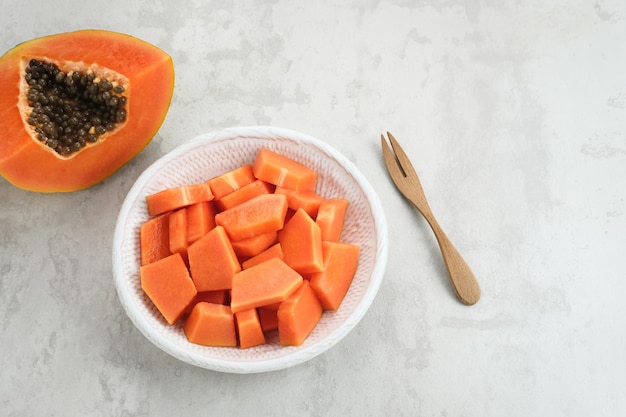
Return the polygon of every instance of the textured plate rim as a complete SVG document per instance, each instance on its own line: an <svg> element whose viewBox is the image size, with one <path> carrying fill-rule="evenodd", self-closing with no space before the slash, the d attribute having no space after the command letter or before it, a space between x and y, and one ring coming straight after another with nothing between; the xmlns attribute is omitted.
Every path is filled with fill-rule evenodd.
<svg viewBox="0 0 626 417"><path fill-rule="evenodd" d="M361 320L371 305L379 290L387 263L388 251L388 234L386 221L381 202L370 183L354 164L338 151L320 140L313 137L290 129L267 126L245 126L227 128L198 135L162 156L150 165L137 179L124 199L117 219L114 233L112 253L114 280L119 299L127 315L136 327L146 338L163 351L184 362L200 367L216 371L230 373L256 373L280 370L303 363L328 350L346 336ZM141 190L158 170L172 160L199 146L205 146L215 141L239 137L282 138L311 145L318 148L343 166L361 188L371 209L376 231L376 260L366 289L356 307L336 330L315 344L280 357L255 361L234 361L204 356L192 351L184 350L170 340L160 338L158 332L140 315L134 314L130 307L133 302L129 290L129 281L125 275L120 262L122 242L124 235L124 224L121 220L127 218Z"/></svg>

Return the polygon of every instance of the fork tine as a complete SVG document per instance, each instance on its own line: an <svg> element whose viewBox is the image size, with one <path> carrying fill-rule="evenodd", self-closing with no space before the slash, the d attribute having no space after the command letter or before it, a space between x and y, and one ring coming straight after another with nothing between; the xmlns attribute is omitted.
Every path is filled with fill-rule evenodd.
<svg viewBox="0 0 626 417"><path fill-rule="evenodd" d="M381 144L383 152L383 156L388 170L392 176L399 175L405 178L405 174L394 152L387 142L383 134L381 134Z"/></svg>
<svg viewBox="0 0 626 417"><path fill-rule="evenodd" d="M418 177L409 158L404 151L393 135L389 132L387 132L395 157L405 177L409 176Z"/></svg>
<svg viewBox="0 0 626 417"><path fill-rule="evenodd" d="M394 159L395 161L395 156L389 146L383 134L381 134L381 145L383 153L383 156L388 169L390 170L395 168L388 163L389 160Z"/></svg>

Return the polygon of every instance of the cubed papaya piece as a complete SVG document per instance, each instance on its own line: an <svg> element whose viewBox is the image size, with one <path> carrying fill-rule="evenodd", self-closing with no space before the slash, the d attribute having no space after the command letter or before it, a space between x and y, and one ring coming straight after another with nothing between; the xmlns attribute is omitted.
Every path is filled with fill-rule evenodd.
<svg viewBox="0 0 626 417"><path fill-rule="evenodd" d="M348 203L347 199L337 198L321 200L315 221L320 227L323 241L332 241L336 242L340 240L341 235L345 219Z"/></svg>
<svg viewBox="0 0 626 417"><path fill-rule="evenodd" d="M259 319L263 332L267 332L278 329L278 323L277 312L278 308L259 307L257 310L258 312Z"/></svg>
<svg viewBox="0 0 626 417"><path fill-rule="evenodd" d="M171 211L193 204L204 201L209 201L213 199L213 195L209 186L204 182L199 184L192 184L166 189L156 193L147 196L146 201L149 214L152 216Z"/></svg>
<svg viewBox="0 0 626 417"><path fill-rule="evenodd" d="M277 311L280 306L281 302L275 302L277 303L268 304L263 306L263 308L267 308L268 309Z"/></svg>
<svg viewBox="0 0 626 417"><path fill-rule="evenodd" d="M141 265L146 265L171 255L169 247L169 214L163 214L143 222L140 228L140 243Z"/></svg>
<svg viewBox="0 0 626 417"><path fill-rule="evenodd" d="M160 260L140 267L140 279L142 288L147 295L169 324L173 324L181 317L195 297L197 293L197 291L191 279L187 268L180 254L176 253Z"/></svg>
<svg viewBox="0 0 626 417"><path fill-rule="evenodd" d="M311 275L310 280L311 285L322 305L325 309L332 310L338 309L349 289L357 270L359 254L360 250L359 246L346 243L336 242L323 242L324 267L323 271Z"/></svg>
<svg viewBox="0 0 626 417"><path fill-rule="evenodd" d="M302 207L310 217L314 218L316 217L321 203L323 199L320 195L313 191L296 191L283 187L276 187L275 193L280 194L285 194L287 198L287 202L289 209L296 211Z"/></svg>
<svg viewBox="0 0 626 417"><path fill-rule="evenodd" d="M269 194L264 194L253 198L245 202L221 212L215 215L216 225L220 225L224 227L230 239L234 241L249 238L264 233L280 230L283 226L286 213L288 208L285 195Z"/></svg>
<svg viewBox="0 0 626 417"><path fill-rule="evenodd" d="M253 164L253 172L256 178L277 186L283 187L298 191L314 191L317 178L317 172L302 164L284 155L276 153L266 148L261 148L258 153Z"/></svg>
<svg viewBox="0 0 626 417"><path fill-rule="evenodd" d="M189 316L188 315L192 310L195 305L200 302L206 302L214 304L218 304L229 305L230 300L229 297L229 290L216 290L214 291L209 291L197 292L197 293L194 299L190 304L187 309L185 315Z"/></svg>
<svg viewBox="0 0 626 417"><path fill-rule="evenodd" d="M215 221L214 217L216 213L215 207L213 201L208 201L191 205L186 208L187 214L187 241L188 245L192 244L206 234L215 227Z"/></svg>
<svg viewBox="0 0 626 417"><path fill-rule="evenodd" d="M212 291L208 291L198 292L195 299L195 302L199 302L203 301L215 304L219 304L228 305L229 303L229 290L216 290Z"/></svg>
<svg viewBox="0 0 626 417"><path fill-rule="evenodd" d="M171 253L180 253L184 260L187 261L187 249L188 245L187 236L187 208L181 208L169 214L169 248Z"/></svg>
<svg viewBox="0 0 626 417"><path fill-rule="evenodd" d="M300 346L310 334L321 318L323 312L323 308L310 285L308 281L304 280L298 289L295 290L286 300L281 303L277 313L279 341L281 345L290 346Z"/></svg>
<svg viewBox="0 0 626 417"><path fill-rule="evenodd" d="M246 269L263 262L274 257L278 257L282 260L284 260L282 249L280 243L276 243L257 255L250 258L242 262L242 268Z"/></svg>
<svg viewBox="0 0 626 417"><path fill-rule="evenodd" d="M274 191L274 187L270 185L270 184L260 180L256 180L215 201L217 208L222 211L242 203L262 194L269 194Z"/></svg>
<svg viewBox="0 0 626 417"><path fill-rule="evenodd" d="M235 275L232 280L231 301L231 307L234 313L283 301L301 284L302 278L299 274L278 258L272 258L264 262L249 268L243 270Z"/></svg>
<svg viewBox="0 0 626 417"><path fill-rule="evenodd" d="M191 245L187 250L191 275L194 283L199 291L203 291L226 290L231 288L233 276L242 269L240 264L223 227L217 226L211 230L211 231Z"/></svg>
<svg viewBox="0 0 626 417"><path fill-rule="evenodd" d="M253 174L252 165L248 164L219 175L211 179L207 182L216 200L222 199L225 196L256 180Z"/></svg>
<svg viewBox="0 0 626 417"><path fill-rule="evenodd" d="M323 259L321 233L320 227L315 222L303 209L299 209L285 225L283 229L279 231L279 239L283 252L285 262L300 274L306 274L314 272L320 272L323 268Z"/></svg>
<svg viewBox="0 0 626 417"><path fill-rule="evenodd" d="M257 310L254 308L235 313L235 319L240 348L245 349L256 346L261 345L265 343L265 336L262 328Z"/></svg>
<svg viewBox="0 0 626 417"><path fill-rule="evenodd" d="M277 237L278 233L275 231L264 233L245 239L237 241L232 241L232 246L238 257L245 258L256 256L277 242Z"/></svg>
<svg viewBox="0 0 626 417"><path fill-rule="evenodd" d="M234 317L229 306L204 302L199 302L193 308L183 327L184 332L188 340L192 343L206 346L223 347L237 347L237 341L235 323Z"/></svg>

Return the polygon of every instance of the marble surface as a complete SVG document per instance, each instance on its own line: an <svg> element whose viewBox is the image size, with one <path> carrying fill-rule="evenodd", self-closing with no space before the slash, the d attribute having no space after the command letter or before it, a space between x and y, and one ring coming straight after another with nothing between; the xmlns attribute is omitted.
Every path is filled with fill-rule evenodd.
<svg viewBox="0 0 626 417"><path fill-rule="evenodd" d="M103 183L78 193L46 195L21 191L0 178L0 413L4 416L194 416L199 415L336 416L618 416L626 409L626 256L626 189L626 3L620 0L497 1L261 1L110 1L94 7L67 0L53 2L2 0L0 50L38 36L83 28L99 28L126 32L156 44L172 55L177 70L175 94L168 117L152 143L134 160ZM187 366L157 349L134 328L121 307L113 284L111 257L113 229L122 200L140 173L157 158L197 134L230 126L270 125L297 130L324 139L360 167L379 195L386 210L391 238L389 264L378 296L358 327L330 351L295 368L265 374L229 375ZM438 220L474 270L482 287L482 299L473 307L463 306L454 298L436 242L425 221L398 195L385 171L378 136L388 129L401 141L414 162Z"/></svg>

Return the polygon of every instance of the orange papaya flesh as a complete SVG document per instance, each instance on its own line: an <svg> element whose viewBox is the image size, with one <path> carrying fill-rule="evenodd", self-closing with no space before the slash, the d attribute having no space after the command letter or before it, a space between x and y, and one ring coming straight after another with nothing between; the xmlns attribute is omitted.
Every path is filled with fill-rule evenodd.
<svg viewBox="0 0 626 417"><path fill-rule="evenodd" d="M197 291L191 279L187 268L180 254L174 254L152 263L140 267L140 279L142 288L169 324L174 324L186 311L188 307L196 297Z"/></svg>
<svg viewBox="0 0 626 417"><path fill-rule="evenodd" d="M174 85L174 69L171 56L155 46L129 35L101 30L83 30L41 37L18 45L0 57L0 141L3 145L3 152L0 156L0 174L15 186L28 190L42 192L68 192L86 188L101 182L134 158L152 140L165 118L171 101ZM59 89L65 91L65 103L71 107L74 118L67 121L73 133L66 132L67 126L58 126L54 105L60 96ZM27 67L30 73L51 72L55 85L39 82L38 93L32 93L33 87L26 82ZM75 90L91 86L90 103L81 102ZM75 89L63 85L76 76ZM89 107L99 108L96 120L92 111L84 110ZM96 93L100 89L108 95Z"/></svg>
<svg viewBox="0 0 626 417"><path fill-rule="evenodd" d="M339 241L341 236L342 231L348 204L349 204L347 200L340 198L325 199L320 203L318 212L315 221L320 227L323 241Z"/></svg>
<svg viewBox="0 0 626 417"><path fill-rule="evenodd" d="M213 200L213 195L208 185L203 182L198 184L190 184L166 189L150 195L146 196L146 201L148 213L152 216L185 207L202 202Z"/></svg>
<svg viewBox="0 0 626 417"><path fill-rule="evenodd" d="M312 218L316 218L320 205L323 200L322 197L313 191L301 192L282 187L276 187L274 192L278 194L286 194L289 209L296 211L302 207Z"/></svg>
<svg viewBox="0 0 626 417"><path fill-rule="evenodd" d="M141 225L140 230L140 245L141 265L146 265L171 255L169 233L169 214L164 214L150 219Z"/></svg>
<svg viewBox="0 0 626 417"><path fill-rule="evenodd" d="M229 305L230 300L229 297L229 290L217 290L215 291L208 291L198 292L193 300L189 305L182 317L188 317L197 303L204 302L214 304L218 304Z"/></svg>
<svg viewBox="0 0 626 417"><path fill-rule="evenodd" d="M210 187L214 195L216 200L218 200L229 194L254 181L255 179L253 174L251 165L244 165L233 170L209 179L207 183Z"/></svg>
<svg viewBox="0 0 626 417"><path fill-rule="evenodd" d="M235 320L238 338L239 338L239 345L241 349L244 349L264 344L265 342L265 338L264 333L257 310L253 308L253 309L246 310L235 313Z"/></svg>
<svg viewBox="0 0 626 417"><path fill-rule="evenodd" d="M290 346L300 346L313 330L321 318L323 312L323 308L310 285L308 281L304 280L299 288L296 289L285 301L281 303L277 313L279 340L281 345Z"/></svg>
<svg viewBox="0 0 626 417"><path fill-rule="evenodd" d="M229 237L233 240L240 240L252 237L259 234L280 230L283 226L286 213L288 208L286 196L277 194L261 194L245 202L219 213L215 217L216 225L220 225L224 227Z"/></svg>
<svg viewBox="0 0 626 417"><path fill-rule="evenodd" d="M357 270L360 250L359 246L341 242L323 242L324 267L323 271L312 274L310 278L310 284L325 310L337 310L341 304L350 287Z"/></svg>
<svg viewBox="0 0 626 417"><path fill-rule="evenodd" d="M323 257L321 233L320 228L310 216L301 207L292 217L279 232L278 239L281 245L285 262L300 274L306 274L323 271Z"/></svg>
<svg viewBox="0 0 626 417"><path fill-rule="evenodd" d="M169 248L171 253L180 253L184 260L187 256L187 249L188 245L187 240L187 211L185 207L169 214L169 219L168 223L169 227Z"/></svg>
<svg viewBox="0 0 626 417"><path fill-rule="evenodd" d="M276 257L281 258L279 259L284 260L283 252L280 243L276 243L258 254L243 261L242 264L242 269L246 269L270 259Z"/></svg>
<svg viewBox="0 0 626 417"><path fill-rule="evenodd" d="M270 332L278 329L278 308L274 309L265 307L260 307L256 309L259 314L259 320L261 323L261 327L264 333Z"/></svg>
<svg viewBox="0 0 626 417"><path fill-rule="evenodd" d="M242 203L262 194L269 194L273 192L273 187L269 184L260 180L256 180L252 182L215 201L217 208L222 211Z"/></svg>
<svg viewBox="0 0 626 417"><path fill-rule="evenodd" d="M262 263L247 269L245 269L235 275L232 280L231 303L231 308L234 313L252 308L256 308L283 301L301 284L302 278L299 274L278 258L273 258Z"/></svg>
<svg viewBox="0 0 626 417"><path fill-rule="evenodd" d="M216 304L205 302L199 302L193 308L183 327L186 336L191 343L208 346L229 347L235 347L237 343L235 320L234 316L231 311L230 307L220 304Z"/></svg>
<svg viewBox="0 0 626 417"><path fill-rule="evenodd" d="M215 226L211 231L188 247L187 252L188 253L191 276L198 291L230 290L232 285L233 276L241 270L240 264L229 240L222 226Z"/></svg>
<svg viewBox="0 0 626 417"><path fill-rule="evenodd" d="M210 291L198 292L195 299L195 303L204 301L215 304L219 304L228 305L229 303L229 290L216 290Z"/></svg>
<svg viewBox="0 0 626 417"><path fill-rule="evenodd" d="M277 314L278 308L259 307L257 310L261 327L263 332L267 332L278 329L278 323Z"/></svg>
<svg viewBox="0 0 626 417"><path fill-rule="evenodd" d="M277 186L291 189L297 191L314 191L317 179L317 172L294 160L265 148L261 148L258 152L253 165L253 172L256 178Z"/></svg>
<svg viewBox="0 0 626 417"><path fill-rule="evenodd" d="M215 227L215 222L214 218L216 211L214 204L210 201L205 201L199 203L193 204L187 207L187 238L188 244L192 244L206 234Z"/></svg>
<svg viewBox="0 0 626 417"><path fill-rule="evenodd" d="M256 256L277 242L278 233L275 231L264 233L245 239L231 242L234 250L238 257L243 258L248 258Z"/></svg>
<svg viewBox="0 0 626 417"><path fill-rule="evenodd" d="M280 306L281 302L275 302L277 303L267 304L262 307L270 310L278 311L278 310Z"/></svg>

